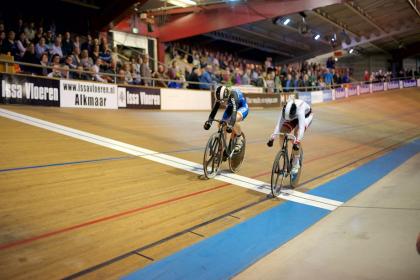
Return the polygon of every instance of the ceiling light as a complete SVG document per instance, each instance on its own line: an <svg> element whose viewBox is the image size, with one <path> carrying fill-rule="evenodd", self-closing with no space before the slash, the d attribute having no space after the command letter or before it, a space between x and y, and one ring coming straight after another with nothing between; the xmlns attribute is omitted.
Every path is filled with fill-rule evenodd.
<svg viewBox="0 0 420 280"><path fill-rule="evenodd" d="M173 5L180 7L184 7L193 6L197 4L195 1L189 0L167 0L167 2Z"/></svg>
<svg viewBox="0 0 420 280"><path fill-rule="evenodd" d="M354 49L352 47L349 51L350 54L353 53Z"/></svg>
<svg viewBox="0 0 420 280"><path fill-rule="evenodd" d="M284 26L285 24L285 26L289 24L291 20L288 18L286 18L283 23Z"/></svg>
<svg viewBox="0 0 420 280"><path fill-rule="evenodd" d="M321 36L318 34L317 33L314 37L315 40L318 40Z"/></svg>
<svg viewBox="0 0 420 280"><path fill-rule="evenodd" d="M137 27L133 27L132 29L132 33L137 34L139 33L139 29Z"/></svg>

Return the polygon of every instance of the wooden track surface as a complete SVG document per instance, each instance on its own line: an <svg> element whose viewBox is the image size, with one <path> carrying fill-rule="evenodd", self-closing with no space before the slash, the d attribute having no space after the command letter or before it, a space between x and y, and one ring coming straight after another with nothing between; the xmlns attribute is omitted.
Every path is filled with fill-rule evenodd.
<svg viewBox="0 0 420 280"><path fill-rule="evenodd" d="M0 117L0 170L22 167L61 163L65 165L0 172L0 279L53 279L65 277L111 260L100 268L84 273L81 278L92 279L117 278L253 216L282 202L266 198L263 194L213 180L202 181L197 175L41 129ZM308 182L298 189L304 191L353 168L420 134L420 89L407 89L363 96L314 106L314 122L306 134L304 143L305 159L301 182ZM2 105L6 109L178 157L201 163L204 145L215 128L206 132L201 128L209 112L173 112L122 110L88 110ZM248 140L245 163L239 174L269 182L271 166L278 147L270 149L264 145L274 126L280 110L252 110L242 126ZM138 253L126 254L141 247Z"/></svg>

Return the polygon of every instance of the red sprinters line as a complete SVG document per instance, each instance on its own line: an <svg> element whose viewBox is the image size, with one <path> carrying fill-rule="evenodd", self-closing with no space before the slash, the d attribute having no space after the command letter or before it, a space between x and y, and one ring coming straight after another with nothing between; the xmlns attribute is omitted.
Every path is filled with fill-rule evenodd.
<svg viewBox="0 0 420 280"><path fill-rule="evenodd" d="M156 203L133 209L100 218L89 221L79 224L64 228L49 232L36 236L24 239L13 241L8 243L0 244L0 250L8 249L14 247L50 237L56 235L74 230L95 224L106 221L114 219L131 214L135 213L162 205L181 200L190 197L220 189L230 185L229 182L221 185L207 189L195 192L181 196L162 201ZM394 135L394 134L365 143L361 144L342 150L333 152L329 154L323 156L317 157L307 161L307 163L312 162L335 155L341 153L355 149L366 145L375 143L381 141ZM270 174L272 172L265 172L251 177L251 178L255 178ZM407 131L403 130L402 132Z"/></svg>
<svg viewBox="0 0 420 280"><path fill-rule="evenodd" d="M110 220L131 214L162 205L181 200L190 197L205 193L219 189L227 186L232 184L227 183L222 185L195 192L181 196L162 201L156 203L133 209L115 214L96 219L79 224L64 228L49 232L36 236L29 238L6 243L0 245L0 250L2 250L29 243L59 234L67 232L84 227Z"/></svg>

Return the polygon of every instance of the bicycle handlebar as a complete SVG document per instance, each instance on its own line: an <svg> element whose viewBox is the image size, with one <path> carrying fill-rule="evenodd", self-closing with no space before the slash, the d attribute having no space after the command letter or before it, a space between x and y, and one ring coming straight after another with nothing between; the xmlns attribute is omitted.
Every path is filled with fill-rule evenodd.
<svg viewBox="0 0 420 280"><path fill-rule="evenodd" d="M295 141L296 140L296 136L292 134L288 133L284 133L280 132L281 133L275 133L271 135L274 135L281 136L281 135L286 137L287 140L291 140Z"/></svg>

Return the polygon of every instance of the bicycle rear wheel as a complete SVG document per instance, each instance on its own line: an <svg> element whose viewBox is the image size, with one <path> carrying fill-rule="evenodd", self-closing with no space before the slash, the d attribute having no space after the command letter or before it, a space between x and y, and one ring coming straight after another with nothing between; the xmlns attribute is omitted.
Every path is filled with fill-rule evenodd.
<svg viewBox="0 0 420 280"><path fill-rule="evenodd" d="M298 173L295 177L294 180L291 180L291 186L294 188L296 188L299 182L303 167L303 150L301 146L300 149L300 156L299 161L300 167ZM293 161L293 155L292 153L292 157L291 164Z"/></svg>
<svg viewBox="0 0 420 280"><path fill-rule="evenodd" d="M233 153L231 157L229 157L229 167L230 171L234 173L238 172L242 165L244 159L246 147L246 139L244 133L242 133L242 135L240 139L236 138L232 142L232 139L230 145L230 150L233 150L236 144L236 141L242 141L242 147L240 151L236 153Z"/></svg>
<svg viewBox="0 0 420 280"><path fill-rule="evenodd" d="M213 133L209 139L205 149L203 161L203 166L204 174L206 178L214 178L217 174L219 170L222 158L223 149L219 133Z"/></svg>
<svg viewBox="0 0 420 280"><path fill-rule="evenodd" d="M287 165L286 160L285 151L281 150L283 151L279 151L277 155L273 164L271 178L271 190L273 197L278 197L280 194L283 187L288 183L289 185L291 184L290 179L291 181L290 175L287 169Z"/></svg>

